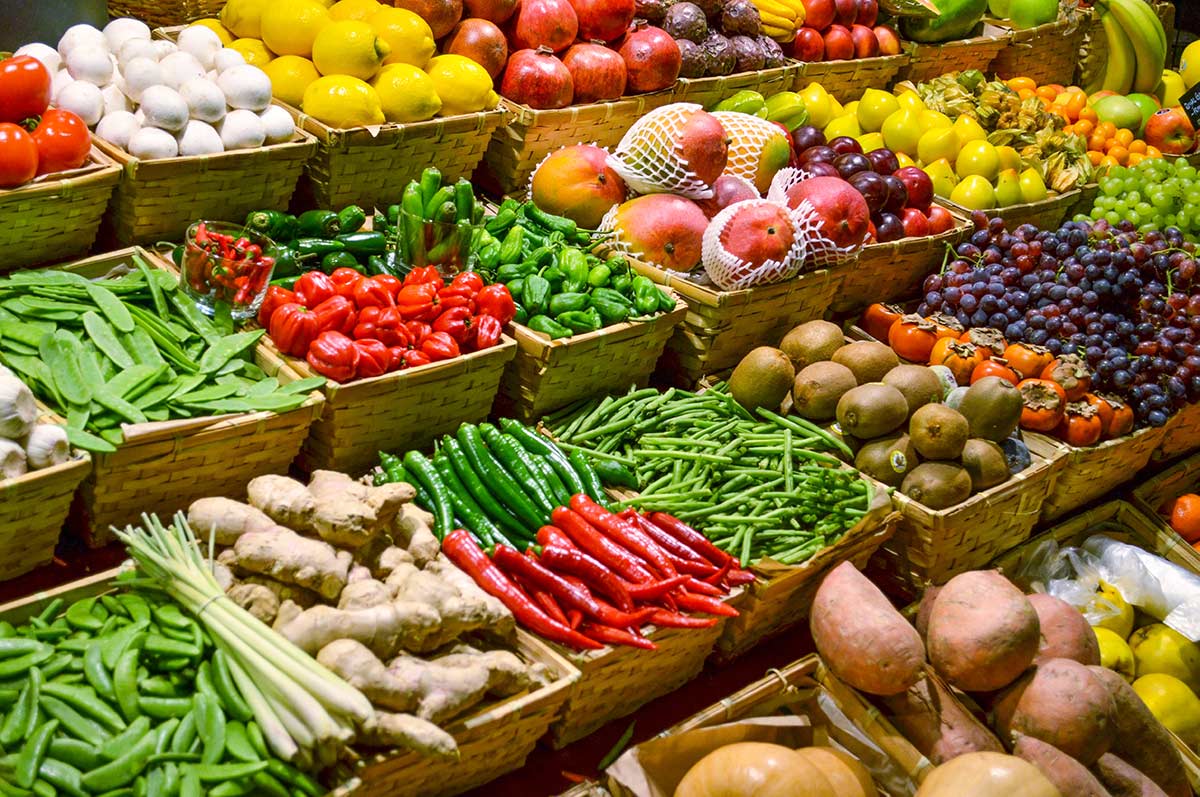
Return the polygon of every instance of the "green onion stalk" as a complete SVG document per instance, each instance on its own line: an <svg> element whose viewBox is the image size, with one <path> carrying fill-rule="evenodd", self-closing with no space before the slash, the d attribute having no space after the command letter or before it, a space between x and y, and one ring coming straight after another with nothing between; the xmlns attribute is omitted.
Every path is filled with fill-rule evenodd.
<svg viewBox="0 0 1200 797"><path fill-rule="evenodd" d="M172 525L166 528L156 516L142 515L143 525L115 531L149 581L197 617L229 660L231 673L274 754L305 769L314 764L325 768L336 761L345 745L354 740L355 730L373 717L373 710L368 698L225 596L182 513L177 514Z"/></svg>

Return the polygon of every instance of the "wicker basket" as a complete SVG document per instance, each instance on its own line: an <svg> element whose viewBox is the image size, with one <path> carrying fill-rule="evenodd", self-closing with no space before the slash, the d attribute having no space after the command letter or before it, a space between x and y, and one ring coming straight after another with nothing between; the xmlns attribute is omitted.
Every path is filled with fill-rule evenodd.
<svg viewBox="0 0 1200 797"><path fill-rule="evenodd" d="M198 19L216 17L226 3L225 0L108 0L107 5L109 18L132 17L145 22L152 27L181 25Z"/></svg>
<svg viewBox="0 0 1200 797"><path fill-rule="evenodd" d="M680 78L671 94L670 102L684 102L693 103L709 108L721 100L743 90L752 90L767 96L790 89L794 86L801 64L789 60L784 66L729 75L692 79Z"/></svg>
<svg viewBox="0 0 1200 797"><path fill-rule="evenodd" d="M1190 403L1170 418L1166 427L1166 431L1153 456L1157 460L1168 460L1200 450L1200 403Z"/></svg>
<svg viewBox="0 0 1200 797"><path fill-rule="evenodd" d="M452 359L342 384L326 382L324 409L301 446L296 464L307 473L321 468L359 474L378 464L378 451L403 451L425 448L441 435L454 432L461 423L484 421L492 407L503 371L516 352L516 342L505 334L497 346ZM282 354L266 335L257 352L260 368L286 382L319 375L305 362Z"/></svg>
<svg viewBox="0 0 1200 797"><path fill-rule="evenodd" d="M919 83L951 72L975 69L985 72L991 63L1008 45L1011 32L985 23L980 36L937 44L906 43L906 48L910 56L910 63L900 70L899 79Z"/></svg>
<svg viewBox="0 0 1200 797"><path fill-rule="evenodd" d="M1004 80L1020 76L1031 77L1038 85L1057 84L1065 86L1071 84L1077 68L1080 50L1092 19L1091 9L1078 8L1061 14L1057 21L1024 30L1012 29L1008 44L996 57L985 71L989 75L994 74ZM1008 27L1004 22L994 22L997 27Z"/></svg>
<svg viewBox="0 0 1200 797"><path fill-rule="evenodd" d="M1168 427L1141 429L1131 435L1103 442L1091 447L1062 446L1067 452L1060 462L1059 472L1041 510L1041 522L1045 523L1056 519L1103 496L1136 476L1148 463L1153 453L1160 444ZM1031 439L1042 435L1032 434Z"/></svg>
<svg viewBox="0 0 1200 797"><path fill-rule="evenodd" d="M509 112L504 123L498 128L488 144L484 157L487 178L494 182L498 193L524 192L533 172L546 156L564 146L586 142L610 149L616 146L631 126L646 113L672 101L674 92L667 90L648 94L626 97L610 102L592 103L551 110L537 110L505 100L502 105Z"/></svg>
<svg viewBox="0 0 1200 797"><path fill-rule="evenodd" d="M92 147L88 163L79 169L45 176L19 188L0 191L0 271L64 260L86 254L94 243L101 219L120 177L120 168L98 148Z"/></svg>
<svg viewBox="0 0 1200 797"><path fill-rule="evenodd" d="M667 343L660 371L666 371L680 386L693 387L704 375L734 366L748 352L758 345L773 345L796 324L823 317L829 308L838 289L840 278L827 269L804 274L793 280L761 287L732 291L722 291L713 286L700 285L679 272L669 272L649 264L631 261L636 270L661 285L669 286L682 296L688 307L684 320Z"/></svg>
<svg viewBox="0 0 1200 797"><path fill-rule="evenodd" d="M497 413L527 422L535 421L547 413L579 399L635 384L644 386L652 374L668 340L686 313L687 305L677 298L675 309L646 321L625 322L569 338L554 340L523 325L513 323L511 330L517 344L516 355L505 371L496 403Z"/></svg>
<svg viewBox="0 0 1200 797"><path fill-rule="evenodd" d="M105 235L121 246L165 240L180 240L190 223L203 218L240 222L249 212L259 209L287 209L305 161L313 154L316 145L312 137L298 130L292 142L205 156L189 156L144 161L101 139L95 139L97 146L124 168L105 219Z"/></svg>
<svg viewBox="0 0 1200 797"><path fill-rule="evenodd" d="M792 87L796 91L801 91L811 83L819 83L830 94L844 104L859 99L866 88L887 89L894 83L897 76L909 63L910 57L907 53L892 56L880 56L871 58L812 62L799 62L799 71Z"/></svg>
<svg viewBox="0 0 1200 797"><path fill-rule="evenodd" d="M919 292L925 277L938 271L947 260L947 253L969 236L972 226L966 219L956 216L954 228L941 234L915 238L905 238L894 242L870 244L861 249L857 262L834 268L835 276L841 274L831 308L836 313L856 313L873 303L909 298Z"/></svg>
<svg viewBox="0 0 1200 797"><path fill-rule="evenodd" d="M1166 506L1180 496L1200 490L1200 456L1192 456L1134 486L1131 492L1131 502L1142 512L1162 529L1163 533L1175 535L1168 522L1160 512L1160 508ZM1186 549L1193 559L1195 571L1200 572L1200 553L1191 548L1190 544L1176 535L1178 545Z"/></svg>
<svg viewBox="0 0 1200 797"><path fill-rule="evenodd" d="M1032 465L1003 483L975 495L959 505L944 510L931 510L898 491L893 493L893 500L902 517L895 535L880 550L872 562L871 572L901 595L917 595L929 584L940 584L959 573L983 566L1001 553L1027 540L1037 523L1043 502L1051 491L1065 454L1064 449L1056 440L1029 434L1026 439L1032 458Z"/></svg>
<svg viewBox="0 0 1200 797"><path fill-rule="evenodd" d="M1024 203L1003 208L997 208L986 211L990 218L1001 218L1005 223L1008 230L1014 230L1022 224L1032 224L1041 229L1054 230L1069 216L1080 200L1081 189L1074 189L1064 193L1051 195L1047 199L1032 203ZM973 211L950 201L949 199L939 196L937 200L957 214L969 219Z"/></svg>

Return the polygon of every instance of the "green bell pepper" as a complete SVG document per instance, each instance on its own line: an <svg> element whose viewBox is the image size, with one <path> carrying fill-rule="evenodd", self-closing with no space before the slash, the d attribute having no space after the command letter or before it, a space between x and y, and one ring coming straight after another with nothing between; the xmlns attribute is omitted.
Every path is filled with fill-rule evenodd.
<svg viewBox="0 0 1200 797"><path fill-rule="evenodd" d="M564 275L563 284L563 290L569 293L582 291L586 288L589 274L589 268L586 257L583 252L573 247L561 249L557 259L557 265Z"/></svg>
<svg viewBox="0 0 1200 797"><path fill-rule="evenodd" d="M659 300L657 286L649 278L639 274L632 282L635 309L639 315L648 315L657 311L659 306Z"/></svg>
<svg viewBox="0 0 1200 797"><path fill-rule="evenodd" d="M505 284L516 303L522 299L525 280L524 276L518 278Z"/></svg>
<svg viewBox="0 0 1200 797"><path fill-rule="evenodd" d="M603 321L595 308L589 308L584 311L570 311L557 316L556 321L576 333L585 333L597 330L603 326Z"/></svg>
<svg viewBox="0 0 1200 797"><path fill-rule="evenodd" d="M523 291L523 303L528 311L534 316L544 313L547 309L551 291L551 286L548 280L538 274L534 274L525 279Z"/></svg>
<svg viewBox="0 0 1200 797"><path fill-rule="evenodd" d="M548 335L552 339L556 339L569 337L573 334L571 329L558 323L547 316L543 315L535 315L528 320L527 326L535 331Z"/></svg>
<svg viewBox="0 0 1200 797"><path fill-rule="evenodd" d="M565 292L554 295L548 302L548 315L557 318L564 313L585 310L589 305L590 300L588 294L577 292Z"/></svg>

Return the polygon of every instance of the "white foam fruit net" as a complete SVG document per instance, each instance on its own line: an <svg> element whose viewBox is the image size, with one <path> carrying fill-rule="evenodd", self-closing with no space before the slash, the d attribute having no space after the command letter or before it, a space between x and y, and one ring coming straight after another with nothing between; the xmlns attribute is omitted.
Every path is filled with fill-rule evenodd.
<svg viewBox="0 0 1200 797"><path fill-rule="evenodd" d="M701 179L691 170L687 161L678 151L678 143L687 121L695 112L703 112L701 105L689 103L672 103L653 110L642 117L626 132L615 151L608 159L608 163L634 192L645 194L654 193L672 193L692 199L707 199L713 196L712 187Z"/></svg>
<svg viewBox="0 0 1200 797"><path fill-rule="evenodd" d="M782 135L782 131L772 123L753 115L735 112L712 112L721 122L729 137L728 158L724 173L739 176L755 184L760 166L763 149L769 141Z"/></svg>
<svg viewBox="0 0 1200 797"><path fill-rule="evenodd" d="M801 235L806 239L807 251L803 266L810 269L831 268L852 262L857 258L859 247L840 247L833 241L825 236L820 219L814 208L808 201L804 199L798 207L793 209L797 217ZM788 204L787 193L789 189L805 180L810 179L811 175L803 170L789 167L781 170L775 175L767 195L769 200Z"/></svg>
<svg viewBox="0 0 1200 797"><path fill-rule="evenodd" d="M753 199L733 204L719 212L710 222L703 237L702 263L709 278L723 290L737 290L784 281L793 278L799 274L806 260L808 236L804 234L799 214L787 208L786 204L766 199ZM724 234L737 224L740 212L763 206L784 210L782 216L791 227L785 232L792 235L792 244L781 260L770 259L759 263L751 263L729 252L723 242Z"/></svg>

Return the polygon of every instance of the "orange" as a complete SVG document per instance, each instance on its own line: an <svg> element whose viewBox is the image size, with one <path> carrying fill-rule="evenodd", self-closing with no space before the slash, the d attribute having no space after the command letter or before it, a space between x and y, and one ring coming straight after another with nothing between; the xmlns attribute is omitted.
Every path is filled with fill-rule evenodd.
<svg viewBox="0 0 1200 797"><path fill-rule="evenodd" d="M1161 151L1157 148L1151 145L1147 145L1145 153L1147 157L1154 158L1158 158L1162 157Z"/></svg>
<svg viewBox="0 0 1200 797"><path fill-rule="evenodd" d="M1032 91L1037 88L1036 81L1028 77L1015 77L1007 80L1007 86L1014 91L1018 91L1025 89Z"/></svg>
<svg viewBox="0 0 1200 797"><path fill-rule="evenodd" d="M1098 121L1098 116L1094 109L1090 106L1085 104L1079 113L1079 119L1094 123Z"/></svg>
<svg viewBox="0 0 1200 797"><path fill-rule="evenodd" d="M1145 141L1141 139L1136 139L1129 144L1128 148L1131 154L1145 154L1147 150L1147 145Z"/></svg>
<svg viewBox="0 0 1200 797"><path fill-rule="evenodd" d="M1169 522L1173 530L1190 543L1200 541L1200 496L1190 493L1179 497L1171 504L1169 514Z"/></svg>
<svg viewBox="0 0 1200 797"><path fill-rule="evenodd" d="M1113 123L1105 121L1098 124L1095 131L1102 136L1106 140L1113 137L1116 133L1117 129Z"/></svg>
<svg viewBox="0 0 1200 797"><path fill-rule="evenodd" d="M1131 152L1128 158L1127 165L1132 167L1142 162L1146 157L1146 155L1142 153Z"/></svg>
<svg viewBox="0 0 1200 797"><path fill-rule="evenodd" d="M1090 161L1093 166L1099 166L1104 156L1103 153L1098 151L1089 149L1087 154Z"/></svg>
<svg viewBox="0 0 1200 797"><path fill-rule="evenodd" d="M1072 119L1079 119L1082 110L1086 104L1086 96L1081 91L1068 94L1070 98L1066 104L1067 110Z"/></svg>
<svg viewBox="0 0 1200 797"><path fill-rule="evenodd" d="M1115 145L1110 148L1107 153L1107 156L1112 158L1122 165L1126 165L1130 154L1126 147L1119 145Z"/></svg>
<svg viewBox="0 0 1200 797"><path fill-rule="evenodd" d="M1088 139L1088 150L1105 151L1108 139L1098 132L1093 132Z"/></svg>
<svg viewBox="0 0 1200 797"><path fill-rule="evenodd" d="M1121 128L1116 133L1114 138L1118 143L1127 148L1131 144L1135 137L1133 133L1129 129Z"/></svg>
<svg viewBox="0 0 1200 797"><path fill-rule="evenodd" d="M1095 127L1093 121L1081 118L1074 123L1074 132L1078 135L1086 137L1090 135L1094 131Z"/></svg>

